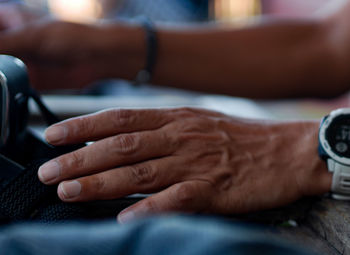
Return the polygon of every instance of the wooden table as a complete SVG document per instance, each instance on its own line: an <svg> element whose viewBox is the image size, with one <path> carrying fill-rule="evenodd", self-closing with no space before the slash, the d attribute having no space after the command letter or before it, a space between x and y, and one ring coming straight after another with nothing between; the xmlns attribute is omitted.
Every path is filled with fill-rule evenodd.
<svg viewBox="0 0 350 255"><path fill-rule="evenodd" d="M338 201L332 199L325 196L323 197L317 197L305 198L286 207L282 208L245 215L238 217L234 217L235 220L245 221L262 224L272 227L266 229L266 234L286 239L295 244L309 249L319 254L329 254L333 255L346 254L350 254L350 202Z"/></svg>

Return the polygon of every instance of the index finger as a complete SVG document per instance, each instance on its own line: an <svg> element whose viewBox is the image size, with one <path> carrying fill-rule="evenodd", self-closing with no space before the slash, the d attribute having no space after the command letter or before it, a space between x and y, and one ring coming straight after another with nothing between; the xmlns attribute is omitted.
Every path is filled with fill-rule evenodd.
<svg viewBox="0 0 350 255"><path fill-rule="evenodd" d="M80 143L90 141L94 141L117 134L134 132L148 130L154 130L160 128L170 122L171 118L171 111L151 109L141 110L113 109L111 110L106 110L92 114L74 118L61 122L50 127L45 132L46 141L54 145L58 145Z"/></svg>

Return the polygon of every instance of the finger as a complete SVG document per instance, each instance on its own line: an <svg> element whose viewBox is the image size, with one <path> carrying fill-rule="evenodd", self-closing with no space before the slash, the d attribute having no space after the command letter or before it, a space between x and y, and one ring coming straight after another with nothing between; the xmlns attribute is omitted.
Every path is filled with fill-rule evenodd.
<svg viewBox="0 0 350 255"><path fill-rule="evenodd" d="M38 176L41 181L46 184L53 184L66 179L71 179L76 177L89 175L120 166L134 164L148 159L165 157L171 154L175 149L175 143L172 143L167 136L166 132L161 129L156 131L147 131L136 133L118 135L104 139L70 153L61 156L46 163L38 169Z"/></svg>
<svg viewBox="0 0 350 255"><path fill-rule="evenodd" d="M122 133L157 129L167 124L170 120L169 114L168 114L163 110L136 110L114 109L112 110L107 110L93 114L83 116L70 119L54 125L48 128L45 133L46 139L49 143L56 145L79 143L89 141L94 141L106 137Z"/></svg>
<svg viewBox="0 0 350 255"><path fill-rule="evenodd" d="M176 182L176 180L182 178L181 172L177 172L174 168L174 158L171 157L149 161L134 165L107 171L97 174L81 178L71 181L61 182L58 188L58 195L63 201L70 202L113 199L123 197L127 195L138 193L148 193L157 191Z"/></svg>
<svg viewBox="0 0 350 255"><path fill-rule="evenodd" d="M186 182L178 183L161 192L147 198L137 203L122 211L118 216L118 221L121 223L125 223L142 217L169 212L185 212L189 213L210 211L213 191L210 184L203 181L188 181Z"/></svg>

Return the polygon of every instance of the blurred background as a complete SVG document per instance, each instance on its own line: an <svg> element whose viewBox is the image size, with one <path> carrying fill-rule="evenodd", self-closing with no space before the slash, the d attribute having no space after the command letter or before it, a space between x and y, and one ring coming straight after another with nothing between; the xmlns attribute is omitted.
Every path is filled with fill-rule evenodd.
<svg viewBox="0 0 350 255"><path fill-rule="evenodd" d="M261 17L291 18L309 17L328 5L339 1L337 0L0 0L0 4L18 2L35 11L50 15L63 20L81 23L96 23L121 19L126 20L146 16L154 22L166 22L176 24L188 24L208 22L236 26L243 26L254 21L259 22ZM209 95L161 87L157 87L147 84L136 87L132 86L128 81L118 80L100 82L79 93L79 98L72 91L68 95L63 93L45 96L44 99L53 110L65 117L88 113L110 107L152 107L193 106L205 107L230 114L251 117L303 118L320 117L335 107L350 105L348 96L333 101L309 100L300 100L296 102L263 102L253 102L248 100L222 96Z"/></svg>
<svg viewBox="0 0 350 255"><path fill-rule="evenodd" d="M233 22L262 14L267 15L277 15L297 17L307 15L321 7L325 3L333 1L331 0L309 0L305 1L301 0L206 0L24 0L20 1L16 2L22 2L34 9L38 9L42 11L48 12L57 17L66 20L80 22L94 22L105 19L122 18L132 18L142 15L147 16L155 21L174 22L189 22L208 21ZM3 0L1 2L15 2Z"/></svg>

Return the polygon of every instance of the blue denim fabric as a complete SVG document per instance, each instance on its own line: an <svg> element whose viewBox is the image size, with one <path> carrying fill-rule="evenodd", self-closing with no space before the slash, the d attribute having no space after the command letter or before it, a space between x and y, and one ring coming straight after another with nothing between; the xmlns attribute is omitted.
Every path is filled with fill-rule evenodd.
<svg viewBox="0 0 350 255"><path fill-rule="evenodd" d="M285 254L310 254L282 241L272 238L260 229L253 227L220 220L202 218L172 216L168 217L146 219L124 225L118 225L115 221L99 223L76 223L52 226L36 225L19 225L2 228L0 232L0 255L6 255L62 255L110 255L123 254L146 255L165 255L240 254Z"/></svg>

